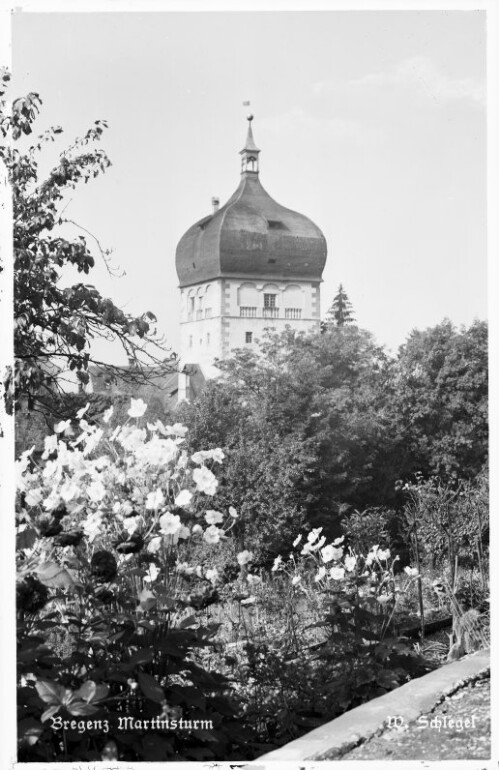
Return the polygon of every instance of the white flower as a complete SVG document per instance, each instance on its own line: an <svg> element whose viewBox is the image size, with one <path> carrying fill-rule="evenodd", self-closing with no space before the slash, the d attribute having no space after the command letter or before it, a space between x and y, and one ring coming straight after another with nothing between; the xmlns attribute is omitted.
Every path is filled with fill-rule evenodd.
<svg viewBox="0 0 499 770"><path fill-rule="evenodd" d="M392 597L392 596L387 594L383 594L377 597L377 602L383 605L389 602Z"/></svg>
<svg viewBox="0 0 499 770"><path fill-rule="evenodd" d="M332 545L326 545L321 551L321 556L324 563L327 563L332 560L337 560L343 557L343 548L337 548Z"/></svg>
<svg viewBox="0 0 499 770"><path fill-rule="evenodd" d="M332 544L333 546L337 546L343 543L344 539L344 536L342 536L335 539Z"/></svg>
<svg viewBox="0 0 499 770"><path fill-rule="evenodd" d="M223 515L219 512L215 510L207 510L205 514L205 519L208 524L220 524L223 520Z"/></svg>
<svg viewBox="0 0 499 770"><path fill-rule="evenodd" d="M203 467L194 469L193 474L193 479L199 491L211 496L215 494L218 485L218 481L212 472L205 467Z"/></svg>
<svg viewBox="0 0 499 770"><path fill-rule="evenodd" d="M87 538L89 542L92 542L98 534L102 524L103 519L102 512L96 511L87 516L87 518L83 524L83 529Z"/></svg>
<svg viewBox="0 0 499 770"><path fill-rule="evenodd" d="M90 403L87 403L85 407L82 408L76 412L76 417L78 420L82 420L81 419L86 412L87 412L90 407Z"/></svg>
<svg viewBox="0 0 499 770"><path fill-rule="evenodd" d="M91 483L87 489L87 493L89 498L94 502L100 502L106 494L106 490L103 484L100 479L96 479Z"/></svg>
<svg viewBox="0 0 499 770"><path fill-rule="evenodd" d="M319 527L314 529L308 534L307 539L311 544L316 543L314 542L318 539L321 532L323 528Z"/></svg>
<svg viewBox="0 0 499 770"><path fill-rule="evenodd" d="M155 491L148 493L146 501L146 508L149 510L156 510L162 506L165 502L165 498L163 493L161 489L156 489Z"/></svg>
<svg viewBox="0 0 499 770"><path fill-rule="evenodd" d="M133 534L137 529L140 523L140 516L129 517L124 519L123 524L124 529L128 532L129 535Z"/></svg>
<svg viewBox="0 0 499 770"><path fill-rule="evenodd" d="M60 494L62 498L66 503L78 496L81 492L80 488L71 477L65 480L65 481L60 490Z"/></svg>
<svg viewBox="0 0 499 770"><path fill-rule="evenodd" d="M344 563L345 567L348 572L350 572L354 570L357 562L357 557L353 555L347 555L345 558Z"/></svg>
<svg viewBox="0 0 499 770"><path fill-rule="evenodd" d="M105 424L106 423L107 424L110 420L114 410L112 405L111 407L107 409L104 413L102 418Z"/></svg>
<svg viewBox="0 0 499 770"><path fill-rule="evenodd" d="M283 556L279 555L275 558L271 571L278 571L282 563L282 557Z"/></svg>
<svg viewBox="0 0 499 770"><path fill-rule="evenodd" d="M414 577L419 576L419 574L418 569L407 566L404 568L404 572L410 577Z"/></svg>
<svg viewBox="0 0 499 770"><path fill-rule="evenodd" d="M92 431L87 434L85 438L85 446L83 451L83 455L86 456L90 454L95 448L99 442L103 435L103 429L92 429Z"/></svg>
<svg viewBox="0 0 499 770"><path fill-rule="evenodd" d="M255 585L261 582L261 577L257 575L253 574L248 574L246 580L247 578L247 582L251 585Z"/></svg>
<svg viewBox="0 0 499 770"><path fill-rule="evenodd" d="M157 536L152 538L147 547L147 551L150 553L156 553L159 549L161 546L162 541L162 537L161 536Z"/></svg>
<svg viewBox="0 0 499 770"><path fill-rule="evenodd" d="M235 519L239 517L238 516L236 509L234 507L230 506L229 509L229 515L233 518Z"/></svg>
<svg viewBox="0 0 499 770"><path fill-rule="evenodd" d="M166 426L166 428L163 427L165 434L171 434L179 436L184 437L188 431L188 428L179 423L176 423L172 426ZM160 421L157 421L157 425L158 423Z"/></svg>
<svg viewBox="0 0 499 770"><path fill-rule="evenodd" d="M330 577L335 580L341 580L344 578L345 572L344 568L338 567L332 567L329 572Z"/></svg>
<svg viewBox="0 0 499 770"><path fill-rule="evenodd" d="M157 578L160 573L160 570L156 564L152 563L148 564L147 573L144 577L144 582L154 582Z"/></svg>
<svg viewBox="0 0 499 770"><path fill-rule="evenodd" d="M138 418L142 417L147 409L147 405L141 398L137 399L131 398L131 405L128 411L128 415L133 418Z"/></svg>
<svg viewBox="0 0 499 770"><path fill-rule="evenodd" d="M203 532L203 529L201 525L197 524L195 524L192 529L192 533L195 534L197 534Z"/></svg>
<svg viewBox="0 0 499 770"><path fill-rule="evenodd" d="M318 571L314 579L316 583L317 582L323 579L326 574L326 568L323 566L321 566Z"/></svg>
<svg viewBox="0 0 499 770"><path fill-rule="evenodd" d="M204 533L203 538L207 543L211 544L215 544L219 542L222 534L220 529L213 524L206 529Z"/></svg>
<svg viewBox="0 0 499 770"><path fill-rule="evenodd" d="M253 560L254 556L253 552L246 550L243 551L237 554L237 561L240 566L243 566L247 564L251 561Z"/></svg>
<svg viewBox="0 0 499 770"><path fill-rule="evenodd" d="M211 455L213 460L218 463L221 464L224 458L225 458L225 454L223 452L220 448L215 448L217 449L211 450L213 455Z"/></svg>
<svg viewBox="0 0 499 770"><path fill-rule="evenodd" d="M389 549L384 550L380 549L377 554L378 559L381 561L385 561L390 559L391 554Z"/></svg>
<svg viewBox="0 0 499 770"><path fill-rule="evenodd" d="M296 585L301 582L302 579L300 575L295 575L292 579L292 585Z"/></svg>
<svg viewBox="0 0 499 770"><path fill-rule="evenodd" d="M71 420L66 420L58 423L54 426L54 432L56 433L60 433L65 432L70 425L71 425Z"/></svg>
<svg viewBox="0 0 499 770"><path fill-rule="evenodd" d="M206 579L210 581L213 584L217 582L219 574L217 569L216 568L213 568L206 570L205 575Z"/></svg>
<svg viewBox="0 0 499 770"><path fill-rule="evenodd" d="M177 507L185 507L190 505L193 496L191 492L185 489L177 495L174 502Z"/></svg>
<svg viewBox="0 0 499 770"><path fill-rule="evenodd" d="M179 530L177 534L178 538L181 539L186 539L190 536L191 532L187 526L182 525Z"/></svg>
<svg viewBox="0 0 499 770"><path fill-rule="evenodd" d="M52 452L57 451L57 447L58 441L57 435L56 434L45 437L44 444L44 451L42 455L42 459L47 459Z"/></svg>
<svg viewBox="0 0 499 770"><path fill-rule="evenodd" d="M293 543L293 547L296 547L300 542L302 538L302 536L303 535L299 534L296 539L295 539Z"/></svg>
<svg viewBox="0 0 499 770"><path fill-rule="evenodd" d="M38 504L43 498L43 492L42 488L38 487L39 488L33 488L28 491L26 495L26 503L32 507Z"/></svg>
<svg viewBox="0 0 499 770"><path fill-rule="evenodd" d="M175 535L180 529L182 525L179 516L175 515L170 512L167 512L161 516L159 520L160 528L161 532L166 535Z"/></svg>
<svg viewBox="0 0 499 770"><path fill-rule="evenodd" d="M241 600L240 603L241 605L245 605L254 604L256 600L254 596L250 596L250 597Z"/></svg>

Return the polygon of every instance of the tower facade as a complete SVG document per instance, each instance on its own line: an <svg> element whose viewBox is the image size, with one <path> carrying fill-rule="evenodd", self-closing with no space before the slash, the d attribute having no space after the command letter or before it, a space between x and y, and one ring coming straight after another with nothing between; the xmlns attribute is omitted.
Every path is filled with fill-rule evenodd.
<svg viewBox="0 0 499 770"><path fill-rule="evenodd" d="M307 217L282 206L271 198L261 184L259 177L259 150L254 141L252 129L253 116L249 116L246 144L241 151L241 178L239 186L226 204L219 209L216 200L213 213L191 226L180 240L176 252L176 265L181 295L181 359L183 363L212 364L214 360L228 358L234 349L254 346L267 327L281 331L287 326L304 331L320 328L320 286L327 253L326 241L320 229Z"/></svg>

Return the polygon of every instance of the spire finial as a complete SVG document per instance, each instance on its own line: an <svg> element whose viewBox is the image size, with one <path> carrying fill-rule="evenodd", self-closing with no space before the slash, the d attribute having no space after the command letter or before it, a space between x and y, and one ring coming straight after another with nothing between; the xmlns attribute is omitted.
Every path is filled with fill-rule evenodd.
<svg viewBox="0 0 499 770"><path fill-rule="evenodd" d="M250 113L247 117L248 125L248 129L246 141L244 148L240 152L242 159L242 173L249 172L258 174L259 168L259 149L256 145L253 137L252 128L252 122L254 118L253 114ZM249 102L245 102L244 105L249 107Z"/></svg>

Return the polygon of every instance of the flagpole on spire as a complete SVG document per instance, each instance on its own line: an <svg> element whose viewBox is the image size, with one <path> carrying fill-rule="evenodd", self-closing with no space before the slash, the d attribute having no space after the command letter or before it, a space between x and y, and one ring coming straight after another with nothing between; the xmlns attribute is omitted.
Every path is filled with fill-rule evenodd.
<svg viewBox="0 0 499 770"><path fill-rule="evenodd" d="M253 137L252 128L252 122L254 118L253 114L250 113L247 117L248 123L248 129L246 141L244 148L240 152L242 159L241 173L248 172L258 174L259 170L259 156L260 150L256 145ZM244 101L242 106L250 107L250 101Z"/></svg>

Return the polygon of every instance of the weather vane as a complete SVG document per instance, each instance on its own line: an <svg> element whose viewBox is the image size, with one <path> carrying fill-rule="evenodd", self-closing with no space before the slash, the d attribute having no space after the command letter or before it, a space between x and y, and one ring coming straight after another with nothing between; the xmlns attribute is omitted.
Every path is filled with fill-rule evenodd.
<svg viewBox="0 0 499 770"><path fill-rule="evenodd" d="M242 103L244 107L250 107L251 104L250 101L243 101L243 103ZM253 120L253 115L251 114L250 113L247 117L248 120L251 121Z"/></svg>

